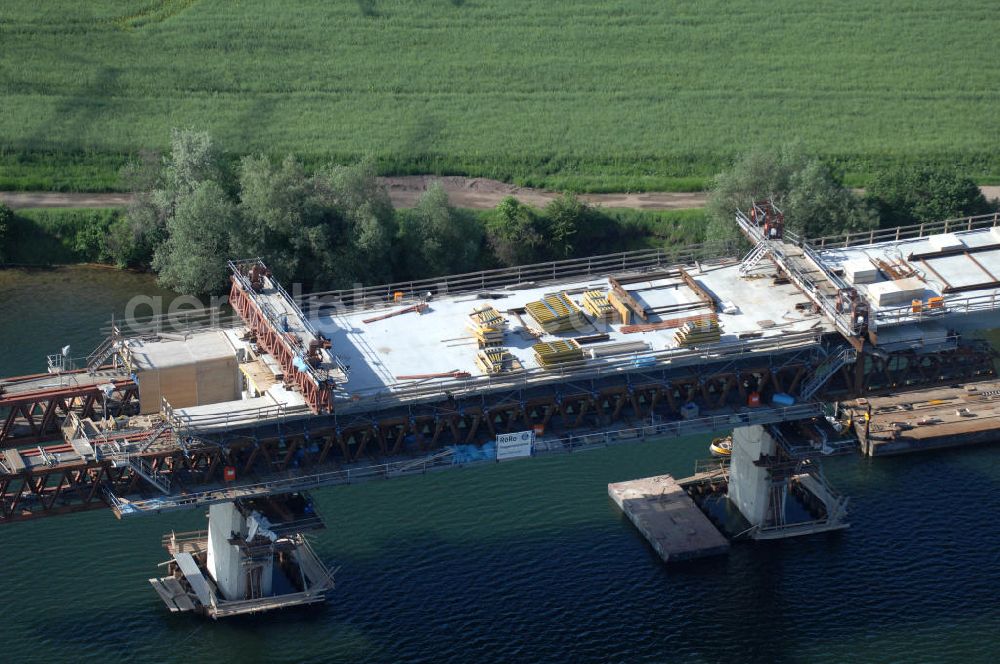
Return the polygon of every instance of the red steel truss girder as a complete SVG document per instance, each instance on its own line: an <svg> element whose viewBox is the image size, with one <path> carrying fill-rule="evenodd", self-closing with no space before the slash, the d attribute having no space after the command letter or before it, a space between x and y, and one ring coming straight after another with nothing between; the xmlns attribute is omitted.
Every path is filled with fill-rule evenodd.
<svg viewBox="0 0 1000 664"><path fill-rule="evenodd" d="M307 373L299 371L293 362L298 354L286 336L272 326L251 295L245 292L234 276L229 301L232 306L254 335L258 344L278 362L285 374L286 380L291 379L299 389L308 405L314 413L333 412L332 392L328 387L320 385Z"/></svg>
<svg viewBox="0 0 1000 664"><path fill-rule="evenodd" d="M684 395L707 391L720 406L727 398L743 400L735 374L724 372L703 378L695 375L672 378L669 385L659 381L610 386L589 391L533 396L521 402L500 395L497 402L439 413L375 414L339 424L325 420L321 426L310 426L299 432L285 431L258 438L251 434L229 437L224 447L209 446L186 453L172 445L141 454L152 467L171 476L171 485L179 491L199 485L222 483L223 467L235 466L240 479L261 474L258 479L295 469L338 468L338 464L404 453L404 438L413 433L422 452L448 442L472 444L508 429L538 423L550 424L550 417L558 416L557 426L569 429L580 426L584 418L597 418L595 424L646 416L654 410L676 412L682 399L674 399L674 392ZM141 491L153 496L157 492L128 467L114 468L108 460L76 460L47 465L31 464L22 472L0 473L0 524L102 507L104 503L103 486L108 486L117 496L125 496ZM762 382L774 382L775 392L794 381L803 365L792 365L773 370L764 367L740 372L745 377L758 373ZM71 451L71 446L60 444L45 447L48 456ZM26 461L41 454L38 450L21 450ZM920 385L943 382L936 375Z"/></svg>
<svg viewBox="0 0 1000 664"><path fill-rule="evenodd" d="M0 395L0 408L7 411L0 421L0 449L11 445L46 441L57 430L61 417L65 417L71 409L78 408L81 417L91 417L102 393L97 384L59 387L14 394ZM123 404L137 396L137 384L130 378L109 380ZM27 425L28 431L20 434L16 428L19 423Z"/></svg>

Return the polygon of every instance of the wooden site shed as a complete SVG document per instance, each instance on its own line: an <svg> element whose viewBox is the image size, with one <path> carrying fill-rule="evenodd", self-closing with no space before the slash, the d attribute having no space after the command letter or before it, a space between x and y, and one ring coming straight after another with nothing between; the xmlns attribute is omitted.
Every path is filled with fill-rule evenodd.
<svg viewBox="0 0 1000 664"><path fill-rule="evenodd" d="M241 399L242 386L236 349L221 331L211 331L182 337L162 338L154 340L137 339L129 341L129 350L139 386L140 412L146 414L158 412L161 407L161 398L165 398L173 408L182 408Z"/></svg>

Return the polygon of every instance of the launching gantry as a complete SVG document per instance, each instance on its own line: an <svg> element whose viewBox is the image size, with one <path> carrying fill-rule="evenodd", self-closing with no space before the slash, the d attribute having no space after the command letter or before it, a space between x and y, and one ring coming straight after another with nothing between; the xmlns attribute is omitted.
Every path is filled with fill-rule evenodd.
<svg viewBox="0 0 1000 664"><path fill-rule="evenodd" d="M805 242L785 229L780 209L763 202L736 222L755 247L743 261L729 257L732 249L706 246L621 253L292 298L259 260L232 262L231 302L237 316L227 324L139 330L120 326L79 369L65 356L43 374L0 381L0 522L8 523L108 506L122 519L180 509L209 509L208 531L165 536L168 575L151 581L171 610L201 612L218 617L322 601L333 587L333 575L312 551L303 533L323 526L307 492L313 488L410 475L495 461L509 454L543 455L649 437L664 438L737 428L728 493L749 522L752 537L767 538L807 532L784 513L791 483L822 507L812 530L843 526L843 506L804 451L771 425L822 416L822 402L993 376L993 350L962 337L961 330L996 326L996 274L1000 274L998 218L989 216Z"/></svg>

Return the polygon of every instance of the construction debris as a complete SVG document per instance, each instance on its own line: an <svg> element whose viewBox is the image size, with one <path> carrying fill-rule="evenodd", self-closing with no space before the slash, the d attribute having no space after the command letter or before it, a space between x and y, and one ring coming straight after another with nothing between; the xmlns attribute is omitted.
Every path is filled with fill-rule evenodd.
<svg viewBox="0 0 1000 664"><path fill-rule="evenodd" d="M539 365L545 368L551 368L559 365L583 360L583 353L578 343L571 339L569 340L559 340L551 342L540 342L532 346L535 353L535 357Z"/></svg>
<svg viewBox="0 0 1000 664"><path fill-rule="evenodd" d="M610 291L607 296L610 305L613 307L617 314L618 319L625 325L627 325L631 323L633 315L632 309L624 302L620 299L616 292Z"/></svg>
<svg viewBox="0 0 1000 664"><path fill-rule="evenodd" d="M472 377L470 373L463 371L451 371L447 372L443 372L422 374L404 375L396 376L396 380L423 380L441 378L467 378Z"/></svg>
<svg viewBox="0 0 1000 664"><path fill-rule="evenodd" d="M565 292L545 294L542 300L526 303L526 310L545 332L550 333L579 330L588 324L585 316Z"/></svg>
<svg viewBox="0 0 1000 664"><path fill-rule="evenodd" d="M593 359L610 356L635 353L648 351L650 347L648 343L641 341L626 341L622 342L605 343L589 347L586 351L586 355Z"/></svg>
<svg viewBox="0 0 1000 664"><path fill-rule="evenodd" d="M609 294L609 300L615 308L621 311L619 307L624 307L633 312L640 318L644 320L648 320L648 314L646 308L631 295L624 287L621 280L614 277L608 277L609 282L612 286L612 290ZM630 321L623 317L623 322L627 324Z"/></svg>
<svg viewBox="0 0 1000 664"><path fill-rule="evenodd" d="M577 343L582 345L587 344L591 344L605 342L610 340L610 334L606 333L599 333L596 334L574 337L574 339Z"/></svg>
<svg viewBox="0 0 1000 664"><path fill-rule="evenodd" d="M522 316L527 310L523 308L514 308L507 310L507 313L513 316L522 329L518 330L522 337L534 339L540 338L544 332L532 328L529 326Z"/></svg>

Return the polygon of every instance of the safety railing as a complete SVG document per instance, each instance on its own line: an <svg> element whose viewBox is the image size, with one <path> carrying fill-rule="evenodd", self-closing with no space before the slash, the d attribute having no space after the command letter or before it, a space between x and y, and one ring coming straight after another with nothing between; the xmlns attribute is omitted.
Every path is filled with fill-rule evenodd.
<svg viewBox="0 0 1000 664"><path fill-rule="evenodd" d="M274 330L284 332L288 322L280 318L272 305L255 291L249 278L244 272L248 266L258 265L266 271L266 267L260 258L235 261L229 260L227 264L240 288L259 310ZM317 339L321 337L298 304L274 277L265 277L269 286L281 300L286 310L283 315L292 315L299 319L295 322L309 339L304 339L302 343L307 343L311 339ZM303 361L299 370L304 370L318 386L327 382L326 371L321 372L304 360L302 351L292 348L292 352ZM339 371L347 373L346 367L338 357L331 353L331 360Z"/></svg>
<svg viewBox="0 0 1000 664"><path fill-rule="evenodd" d="M874 313L877 328L906 323L913 323L933 320L946 315L967 314L995 311L1000 307L1000 297L995 290L988 293L966 297L956 296L944 296L943 306L935 307L922 306L918 308L908 305L879 310Z"/></svg>
<svg viewBox="0 0 1000 664"><path fill-rule="evenodd" d="M552 382L562 382L581 379L598 379L630 373L639 373L692 364L710 364L741 359L766 353L789 352L819 345L824 330L809 330L800 332L788 332L776 337L709 345L691 348L641 352L592 360L568 362L553 368L531 367L516 373L425 381L418 384L398 383L381 387L353 391L346 402L338 402L337 409L344 413L346 405L362 403L365 408L375 407L383 402L394 403L428 397L439 399L445 390L457 397L464 394L495 391L505 389L515 390Z"/></svg>
<svg viewBox="0 0 1000 664"><path fill-rule="evenodd" d="M290 412L295 412L294 408L290 409L288 405L276 402L271 405L239 408L240 401L230 402L234 407L220 413L191 413L187 410L175 410L165 398L161 397L161 412L169 423L178 439L195 436L200 432L210 430L251 427L261 423L271 423L283 421ZM300 409L302 415L312 414L304 404Z"/></svg>
<svg viewBox="0 0 1000 664"><path fill-rule="evenodd" d="M576 259L569 259L475 272L429 279L400 282L364 287L309 293L298 298L314 318L329 308L344 312L397 305L396 293L401 293L403 301L424 297L428 292L435 296L505 288L512 286L559 281L574 278L644 270L689 263L699 260L736 256L741 246L735 242L721 242L689 245L678 249L656 249L621 252Z"/></svg>
<svg viewBox="0 0 1000 664"><path fill-rule="evenodd" d="M149 461L135 453L135 445L113 441L103 446L104 455L118 468L128 467L164 494L170 494L171 480L170 475L153 468Z"/></svg>
<svg viewBox="0 0 1000 664"><path fill-rule="evenodd" d="M819 366L811 377L806 381L801 390L800 395L802 399L809 400L823 387L831 376L842 367L854 363L857 359L857 352L853 347L845 346Z"/></svg>
<svg viewBox="0 0 1000 664"><path fill-rule="evenodd" d="M101 327L101 333L110 336L117 330L122 339L168 337L172 335L185 336L214 329L221 330L231 329L242 325L242 320L225 306L215 306L144 316L134 316L129 319L115 319Z"/></svg>
<svg viewBox="0 0 1000 664"><path fill-rule="evenodd" d="M804 259L812 262L834 288L843 288L843 282L827 268L815 253L796 234L785 230L785 242L777 241L770 242L770 252L782 267L790 280L818 305L829 320L833 322L840 332L847 337L852 337L858 333L849 317L838 310L835 303L813 279L803 272L786 256L783 245L787 243L801 248ZM757 226L741 211L737 210L736 219L738 226L749 239L758 241L763 238L762 230Z"/></svg>
<svg viewBox="0 0 1000 664"><path fill-rule="evenodd" d="M914 239L945 233L958 233L994 227L1000 225L1000 213L987 214L923 223L888 229L873 230L860 232L848 232L808 239L809 244L822 250L868 245Z"/></svg>

